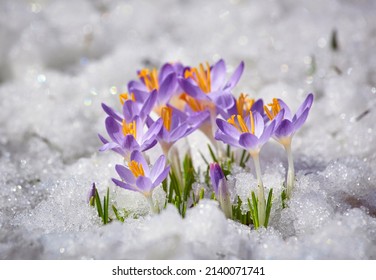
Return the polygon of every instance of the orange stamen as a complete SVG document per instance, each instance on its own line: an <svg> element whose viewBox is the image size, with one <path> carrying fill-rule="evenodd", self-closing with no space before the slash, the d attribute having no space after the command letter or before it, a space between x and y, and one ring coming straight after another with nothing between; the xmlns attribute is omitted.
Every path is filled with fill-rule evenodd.
<svg viewBox="0 0 376 280"><path fill-rule="evenodd" d="M135 139L136 137L136 122L134 121L128 124L127 123L125 120L123 120L122 125L122 131L125 136L128 135L133 135Z"/></svg>
<svg viewBox="0 0 376 280"><path fill-rule="evenodd" d="M156 89L158 90L159 89L158 74L157 70L154 68L150 73L150 70L145 68L140 71L138 76L144 80L145 85L149 91L152 91Z"/></svg>
<svg viewBox="0 0 376 280"><path fill-rule="evenodd" d="M129 163L129 168L131 172L132 172L135 177L144 176L145 176L144 170L142 164L137 162L133 160L130 162Z"/></svg>
<svg viewBox="0 0 376 280"><path fill-rule="evenodd" d="M163 124L167 131L170 131L171 127L172 117L172 108L165 106L161 108L161 117L163 121Z"/></svg>
<svg viewBox="0 0 376 280"><path fill-rule="evenodd" d="M202 62L199 66L198 69L194 67L185 71L184 76L187 80L187 78L192 78L197 84L203 92L207 93L211 92L211 77L210 66L208 62L206 62L206 70Z"/></svg>
<svg viewBox="0 0 376 280"><path fill-rule="evenodd" d="M128 94L129 93L123 93L119 95L120 102L123 106L124 105L125 101L129 99L132 99L130 100L135 101L135 98L134 93L131 93L130 98Z"/></svg>
<svg viewBox="0 0 376 280"><path fill-rule="evenodd" d="M268 105L270 108L271 106L270 111L267 107L267 106L264 106L264 110L270 120L273 120L280 111L281 109L281 107L278 101L278 99L274 98L273 99L272 103L269 103Z"/></svg>

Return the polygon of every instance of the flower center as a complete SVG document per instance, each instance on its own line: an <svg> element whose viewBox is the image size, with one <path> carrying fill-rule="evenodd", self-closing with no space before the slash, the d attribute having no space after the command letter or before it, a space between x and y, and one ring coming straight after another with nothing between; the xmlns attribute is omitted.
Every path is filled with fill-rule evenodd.
<svg viewBox="0 0 376 280"><path fill-rule="evenodd" d="M140 176L145 176L144 170L142 164L137 162L133 160L129 163L129 168L130 170L136 178Z"/></svg>
<svg viewBox="0 0 376 280"><path fill-rule="evenodd" d="M138 77L144 80L145 85L149 91L152 91L156 89L158 90L159 89L158 74L156 69L155 68L151 71L148 69L144 68L139 72Z"/></svg>
<svg viewBox="0 0 376 280"><path fill-rule="evenodd" d="M165 106L161 108L161 117L163 121L163 124L166 130L169 131L170 131L171 127L172 115L172 108Z"/></svg>
<svg viewBox="0 0 376 280"><path fill-rule="evenodd" d="M186 70L185 69L184 78L192 78L197 84L203 92L207 93L211 92L211 81L210 66L208 62L206 62L206 68L205 70L205 66L201 63L198 68L198 69L194 67Z"/></svg>
<svg viewBox="0 0 376 280"><path fill-rule="evenodd" d="M211 110L212 109L214 105L211 102L202 100L198 100L189 95L185 93L183 93L180 97L180 99L185 101L194 112L199 112L203 111L207 109Z"/></svg>
<svg viewBox="0 0 376 280"><path fill-rule="evenodd" d="M134 121L128 124L125 120L123 120L122 125L122 131L125 136L128 135L133 135L136 140L136 122Z"/></svg>
<svg viewBox="0 0 376 280"><path fill-rule="evenodd" d="M245 121L241 115L233 115L226 121L232 125L241 132L244 133L250 133L255 134L255 127L254 118L252 113L250 110L250 119L251 131L249 131L249 129L247 126ZM236 116L236 121L235 119Z"/></svg>
<svg viewBox="0 0 376 280"><path fill-rule="evenodd" d="M131 93L130 95L127 93L123 93L119 95L120 102L123 106L125 102L125 101L129 99L132 99L130 100L135 101L135 98L134 93Z"/></svg>
<svg viewBox="0 0 376 280"><path fill-rule="evenodd" d="M255 102L256 101L252 98L249 98L248 95L241 93L241 94L238 99L236 103L237 109L238 114L243 116L244 109L247 113L248 112L250 111L252 107Z"/></svg>
<svg viewBox="0 0 376 280"><path fill-rule="evenodd" d="M266 114L270 120L273 120L280 111L281 109L281 107L278 101L278 99L274 98L273 99L272 103L269 103L268 106L271 107L269 111L268 107L265 104L264 106L264 110Z"/></svg>

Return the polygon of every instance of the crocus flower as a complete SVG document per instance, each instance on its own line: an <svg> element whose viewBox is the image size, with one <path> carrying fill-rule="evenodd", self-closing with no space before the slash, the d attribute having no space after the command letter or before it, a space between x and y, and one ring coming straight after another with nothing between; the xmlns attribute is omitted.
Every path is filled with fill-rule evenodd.
<svg viewBox="0 0 376 280"><path fill-rule="evenodd" d="M275 120L268 125L265 123L263 118L259 112L254 112L250 111L248 116L244 119L241 115L233 115L227 122L221 119L217 119L217 125L219 129L216 133L215 138L228 144L248 150L253 159L258 181L258 207L259 221L260 225L264 225L265 223L266 206L264 190L259 159L259 154L262 147L269 139L273 135L275 124Z"/></svg>
<svg viewBox="0 0 376 280"><path fill-rule="evenodd" d="M132 122L128 122L123 120L121 124L116 120L110 116L106 118L105 124L107 132L112 142L110 142L103 137L99 133L98 135L100 139L104 145L100 149L100 151L104 151L109 149L114 151L118 153L123 156L125 161L129 161L130 156L132 152L136 150L141 151L145 151L151 148L157 144L156 136L159 132L162 126L162 120L160 118L151 125L145 133L144 128L144 124L138 115L136 116Z"/></svg>
<svg viewBox="0 0 376 280"><path fill-rule="evenodd" d="M128 85L128 90L134 94L136 101L138 98L141 102L147 99L148 95L153 91L157 91L157 98L156 103L154 109L155 112L159 113L159 107L167 104L174 95L181 92L177 80L177 71L181 71L182 66L180 64L176 64L165 63L161 68L159 72L155 68L151 70L145 68L137 72L140 79L140 81L131 81Z"/></svg>
<svg viewBox="0 0 376 280"><path fill-rule="evenodd" d="M218 199L220 206L224 213L227 219L228 218L232 218L232 207L230 195L226 179L225 178L224 174L219 164L217 163L211 163L210 166L210 172L209 172L213 188L217 199Z"/></svg>
<svg viewBox="0 0 376 280"><path fill-rule="evenodd" d="M115 168L121 180L116 179L112 177L112 181L118 186L125 189L141 193L147 198L151 208L155 213L156 211L152 198L152 193L155 188L161 184L164 179L168 176L170 168L169 166L166 166L166 160L165 156L161 155L151 169L140 151L134 151L131 155L130 161L127 167L122 165L116 165Z"/></svg>
<svg viewBox="0 0 376 280"><path fill-rule="evenodd" d="M295 175L293 159L291 148L292 138L295 133L300 129L305 122L308 116L311 107L313 103L313 95L314 94L310 93L303 102L298 109L295 115L292 115L290 108L280 99L273 99L272 103L267 105L271 107L270 111L267 106L264 106L265 112L268 117L271 121L277 119L279 119L276 124L276 126L273 137L274 139L283 145L286 151L288 159L288 169L286 183L287 186L286 191L286 197L289 198L291 197L291 193L293 188L295 179Z"/></svg>
<svg viewBox="0 0 376 280"><path fill-rule="evenodd" d="M180 97L187 103L189 110L196 112L206 110L210 111L210 120L203 124L202 130L216 147L219 152L219 148L214 140L213 133L214 122L218 113L222 115L233 107L235 103L235 99L232 94L231 91L239 81L244 69L244 64L242 61L227 82L226 77L226 65L224 60L220 60L211 67L207 62L205 66L201 64L196 68L194 67L185 69L184 77L179 78L179 84L185 93Z"/></svg>
<svg viewBox="0 0 376 280"><path fill-rule="evenodd" d="M203 111L195 114L189 115L171 106L163 106L161 109L161 117L163 121L163 125L160 131L157 136L157 139L160 144L165 155L168 156L168 152L171 147L174 143L180 139L189 135L197 129L205 121L209 118L209 112ZM148 118L147 124L153 121L149 118Z"/></svg>
<svg viewBox="0 0 376 280"><path fill-rule="evenodd" d="M125 120L129 122L132 122L136 116L139 116L142 121L145 121L147 117L153 109L156 102L157 96L157 91L153 90L147 97L143 102L138 102L132 94L132 97L127 99L124 97L121 102L122 104L122 114L118 113L112 108L103 103L102 102L102 107L106 114L121 123Z"/></svg>
<svg viewBox="0 0 376 280"><path fill-rule="evenodd" d="M95 204L96 187L95 183L93 183L89 193L88 192L88 197L87 202L88 202L90 206L94 206Z"/></svg>
<svg viewBox="0 0 376 280"><path fill-rule="evenodd" d="M243 119L245 119L249 113L249 111L256 111L260 113L262 116L264 113L264 104L262 99L255 100L255 99L248 97L248 95L243 93L241 93L239 97L235 100L235 103L232 108L231 108L227 111L223 112L221 115L226 119L230 118L233 115L239 115L243 117Z"/></svg>

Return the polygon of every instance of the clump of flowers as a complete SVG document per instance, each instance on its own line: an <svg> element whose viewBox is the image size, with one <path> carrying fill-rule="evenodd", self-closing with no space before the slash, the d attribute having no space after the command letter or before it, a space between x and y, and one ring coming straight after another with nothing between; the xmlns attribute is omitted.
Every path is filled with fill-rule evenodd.
<svg viewBox="0 0 376 280"><path fill-rule="evenodd" d="M243 73L245 63L241 62L228 79L225 60L220 60L213 65L202 63L197 67L186 66L179 63L166 63L159 69L142 69L137 72L138 79L128 82L128 91L119 95L119 111L102 103L102 107L106 114L105 126L109 139L99 134L99 138L103 144L99 151L111 150L121 155L122 161L115 166L118 178L112 178L113 183L124 190L141 193L149 203L151 212L157 213L162 209L153 200L153 190L161 185L166 194L164 206L172 203L184 218L187 209L196 205L200 199L207 198L216 199L225 216L248 225L252 224L254 228L267 227L273 200L273 190L271 185L266 199L259 156L264 145L272 138L281 143L286 151L288 160L288 169L283 197L291 199L295 180L293 159L291 149L292 137L302 126L306 120L313 102L313 95L310 93L294 115L286 104L281 99L274 99L265 106L262 99L256 100L242 93L236 99L233 92ZM256 192L252 191L247 199L248 210L244 211L241 200L231 188L226 177L231 174L234 163L245 169L249 158L253 159L255 173L257 180ZM202 157L207 164L206 168L195 169L190 151L182 158L175 144L198 130L202 131L207 136L211 160ZM109 212L109 191L102 206L97 189L94 184L89 197L90 205L97 206L98 214L106 223L110 221ZM158 143L162 153L152 165L145 153L148 149L156 149ZM126 217L113 205L112 209L117 219L123 222ZM241 158L236 158L235 149L241 150Z"/></svg>

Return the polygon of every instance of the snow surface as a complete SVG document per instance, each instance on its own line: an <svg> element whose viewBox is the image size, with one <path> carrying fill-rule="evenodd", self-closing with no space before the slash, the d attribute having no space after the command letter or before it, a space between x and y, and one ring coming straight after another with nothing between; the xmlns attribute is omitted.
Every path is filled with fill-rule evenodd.
<svg viewBox="0 0 376 280"><path fill-rule="evenodd" d="M376 20L374 16L376 2L371 0L305 1L278 0L258 1L233 0L225 1L160 1L77 0L73 1L23 0L1 0L0 8L0 259L151 259L376 259L376 124ZM186 219L182 219L171 205L159 215L150 215L147 204L141 195L118 189L110 182L118 156L110 153L98 153L99 143L97 132L104 133L104 113L99 104L117 105L117 94L125 89L128 81L136 78L136 70L146 66L159 66L165 62L179 60L186 64L195 65L202 61L216 62L220 58L226 59L230 73L242 59L246 63L246 71L234 93L246 92L266 100L280 96L295 109L310 91L315 94L315 101L307 122L294 138L293 148L297 178L296 188L287 209L281 209L277 194L269 228L256 231L225 218L215 201L204 200L196 207L188 210ZM102 195L110 185L113 202L140 216L126 219L124 224L117 222L102 226L95 210L87 205L86 198L92 182L96 182ZM261 158L265 186L280 192L285 173L286 159L283 149L271 141L262 149ZM234 192L245 198L255 186L254 172L240 171L229 180ZM196 150L202 147L202 135L197 132L188 138L196 166L203 164ZM337 30L338 50L331 48L332 33ZM162 204L163 191L159 188L154 194ZM161 150L154 149L149 156L156 157Z"/></svg>

